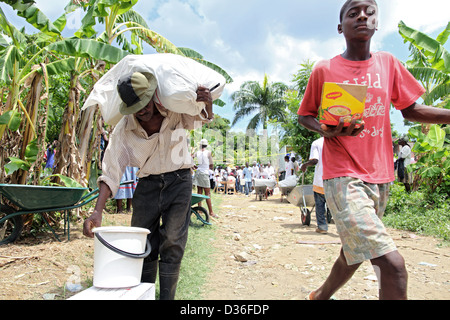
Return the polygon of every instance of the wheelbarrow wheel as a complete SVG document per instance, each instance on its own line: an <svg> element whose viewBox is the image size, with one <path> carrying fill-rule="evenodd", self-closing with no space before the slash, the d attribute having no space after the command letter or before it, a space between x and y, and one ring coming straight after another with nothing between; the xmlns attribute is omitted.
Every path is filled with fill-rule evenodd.
<svg viewBox="0 0 450 320"><path fill-rule="evenodd" d="M310 210L305 208L301 208L301 215L302 225L305 225L310 226L311 218L311 212Z"/></svg>
<svg viewBox="0 0 450 320"><path fill-rule="evenodd" d="M20 235L22 231L23 227L23 223L22 216L17 216L10 218L0 224L0 245L2 245L14 242ZM0 209L0 220L16 211L13 208L5 204L1 204Z"/></svg>
<svg viewBox="0 0 450 320"><path fill-rule="evenodd" d="M202 226L209 223L209 215L207 210L203 207L197 206L198 207L191 208L191 212L190 225L193 226Z"/></svg>

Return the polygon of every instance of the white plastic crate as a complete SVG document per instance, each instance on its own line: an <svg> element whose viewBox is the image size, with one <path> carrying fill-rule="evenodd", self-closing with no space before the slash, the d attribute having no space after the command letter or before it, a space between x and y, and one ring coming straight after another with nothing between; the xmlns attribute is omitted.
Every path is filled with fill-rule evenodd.
<svg viewBox="0 0 450 320"><path fill-rule="evenodd" d="M151 283L142 283L134 287L128 288L110 289L91 287L75 295L67 300L155 300L155 285Z"/></svg>

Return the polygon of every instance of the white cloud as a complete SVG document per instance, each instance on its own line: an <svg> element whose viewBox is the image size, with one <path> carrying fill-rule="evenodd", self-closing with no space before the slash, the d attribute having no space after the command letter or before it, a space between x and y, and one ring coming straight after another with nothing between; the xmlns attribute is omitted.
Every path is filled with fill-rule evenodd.
<svg viewBox="0 0 450 320"><path fill-rule="evenodd" d="M398 32L398 23L402 21L409 26L413 28L418 29L428 34L437 31L441 31L447 25L450 20L449 12L450 8L450 2L447 0L433 0L429 1L417 0L398 0L394 1L390 0L378 0L380 11L380 23L379 32L383 37L389 34Z"/></svg>
<svg viewBox="0 0 450 320"><path fill-rule="evenodd" d="M316 62L323 59L339 54L344 50L345 43L341 37L335 37L328 39L301 39L286 35L280 34L271 34L267 36L265 47L267 48L267 55L271 57L270 75L277 81L281 81L289 83L293 74L298 71L300 64L307 60Z"/></svg>

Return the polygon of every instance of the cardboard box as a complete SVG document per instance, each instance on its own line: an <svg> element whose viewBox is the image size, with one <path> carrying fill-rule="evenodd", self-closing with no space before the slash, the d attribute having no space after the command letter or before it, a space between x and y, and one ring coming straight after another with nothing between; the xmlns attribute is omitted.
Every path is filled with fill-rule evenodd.
<svg viewBox="0 0 450 320"><path fill-rule="evenodd" d="M360 126L362 122L364 113L367 90L367 86L365 85L344 84L325 82L323 86L321 106L319 109L319 122L327 125L336 126L339 124L340 118L344 118L344 126L349 126L352 120L356 118L356 127Z"/></svg>
<svg viewBox="0 0 450 320"><path fill-rule="evenodd" d="M142 283L134 287L128 288L111 289L99 288L93 286L69 298L68 300L155 300L155 284L151 283Z"/></svg>

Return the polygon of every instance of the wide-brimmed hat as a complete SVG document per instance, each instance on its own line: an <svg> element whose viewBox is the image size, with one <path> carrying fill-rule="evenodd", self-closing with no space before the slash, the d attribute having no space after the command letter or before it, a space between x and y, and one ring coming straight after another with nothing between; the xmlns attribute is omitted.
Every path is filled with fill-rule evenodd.
<svg viewBox="0 0 450 320"><path fill-rule="evenodd" d="M134 72L134 73L123 76L118 80L117 89L122 102L120 105L119 110L122 115L129 115L138 112L148 105L154 94L157 87L157 80L153 74L149 73Z"/></svg>
<svg viewBox="0 0 450 320"><path fill-rule="evenodd" d="M202 146L208 146L208 141L205 139L201 139L200 144Z"/></svg>

